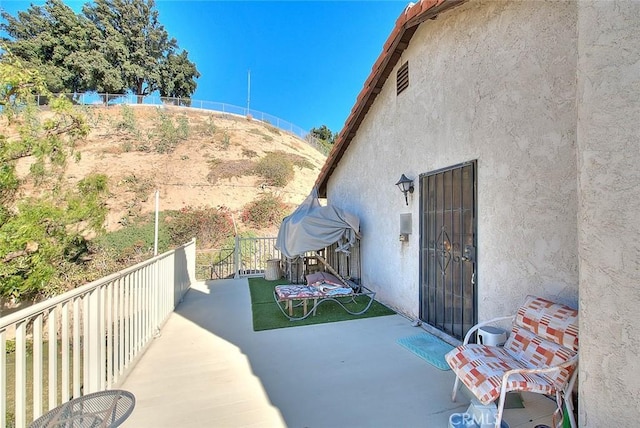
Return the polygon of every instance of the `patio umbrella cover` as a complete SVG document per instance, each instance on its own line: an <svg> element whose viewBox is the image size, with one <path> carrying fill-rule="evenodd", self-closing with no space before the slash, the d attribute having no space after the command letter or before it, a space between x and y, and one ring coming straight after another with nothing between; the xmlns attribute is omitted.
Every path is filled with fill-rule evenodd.
<svg viewBox="0 0 640 428"><path fill-rule="evenodd" d="M317 196L317 189L314 188L312 192L292 214L284 218L280 227L275 247L287 258L294 258L307 252L321 249L338 242L338 251L348 252L350 247L354 245L356 239L359 235L359 218L336 207L329 205L321 206Z"/></svg>

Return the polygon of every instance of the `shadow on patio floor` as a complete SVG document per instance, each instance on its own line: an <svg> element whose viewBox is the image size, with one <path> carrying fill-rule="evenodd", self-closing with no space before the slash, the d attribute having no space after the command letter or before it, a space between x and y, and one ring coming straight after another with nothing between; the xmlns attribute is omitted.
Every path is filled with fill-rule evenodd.
<svg viewBox="0 0 640 428"><path fill-rule="evenodd" d="M447 428L450 414L465 411L469 403L462 393L455 404L450 399L454 373L436 369L399 345L396 339L420 332L403 316L396 315L333 323L254 332L252 326L249 294L247 280L214 280L195 285L162 329L162 334L151 346L120 387L135 393L137 402L136 410L123 427L279 427L422 427ZM543 396L525 395L525 409L509 409L504 417L511 427L530 427L544 423L549 425L554 403Z"/></svg>

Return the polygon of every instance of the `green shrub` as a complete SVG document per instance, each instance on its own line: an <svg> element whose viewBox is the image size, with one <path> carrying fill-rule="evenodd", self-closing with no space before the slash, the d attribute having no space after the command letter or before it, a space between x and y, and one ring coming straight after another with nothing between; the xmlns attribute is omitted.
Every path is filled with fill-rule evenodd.
<svg viewBox="0 0 640 428"><path fill-rule="evenodd" d="M99 194L108 192L108 177L104 174L93 174L88 176L78 182L78 188L81 194L85 196L97 193Z"/></svg>
<svg viewBox="0 0 640 428"><path fill-rule="evenodd" d="M258 157L258 155L256 151L250 149L244 148L242 150L242 156L251 159L257 157Z"/></svg>
<svg viewBox="0 0 640 428"><path fill-rule="evenodd" d="M269 142L273 141L275 139L271 136L266 134L263 130L257 128L253 128L249 130L248 133L260 136L266 141Z"/></svg>
<svg viewBox="0 0 640 428"><path fill-rule="evenodd" d="M209 135L213 135L216 133L217 129L212 115L208 116L206 124L206 131L208 134Z"/></svg>
<svg viewBox="0 0 640 428"><path fill-rule="evenodd" d="M207 180L212 184L214 184L220 179L230 179L236 177L241 177L247 175L252 175L255 168L255 162L248 160L235 160L223 161L219 159L214 159L209 162L210 170L207 176Z"/></svg>
<svg viewBox="0 0 640 428"><path fill-rule="evenodd" d="M240 242L240 251L242 262L246 265L251 265L258 255L258 248L248 239L242 239ZM250 231L240 232L239 235L240 238L256 238L258 237L255 232ZM234 238L232 238L231 244L235 246Z"/></svg>
<svg viewBox="0 0 640 428"><path fill-rule="evenodd" d="M125 104L122 104L120 110L121 110L122 118L117 124L117 129L124 130L137 135L139 133L136 119L134 111L131 107Z"/></svg>
<svg viewBox="0 0 640 428"><path fill-rule="evenodd" d="M301 168L313 169L314 165L305 157L297 154L279 150L272 152L267 152L267 154L284 158L288 160L295 166ZM296 148L292 146L292 148Z"/></svg>
<svg viewBox="0 0 640 428"><path fill-rule="evenodd" d="M138 222L118 230L103 235L95 240L95 244L102 249L112 253L116 259L123 261L128 261L140 254L152 254L154 244L155 230L154 220L150 217L144 221ZM171 241L168 229L161 224L165 213L161 213L158 234L158 252L163 252L171 247Z"/></svg>
<svg viewBox="0 0 640 428"><path fill-rule="evenodd" d="M91 175L80 181L76 192L69 191L58 195L59 199L25 199L20 202L16 213L6 213L0 226L0 258L5 262L0 264L0 297L26 298L55 295L83 276L81 264L88 255L88 245L82 233L99 232L107 212L104 197L107 192L106 175Z"/></svg>
<svg viewBox="0 0 640 428"><path fill-rule="evenodd" d="M188 138L189 132L189 126L188 119L184 116L179 116L177 120L178 124L177 127L174 123L171 116L163 108L156 108L158 114L154 132L154 136L157 140L155 144L155 150L159 153L169 153L173 151L180 141Z"/></svg>
<svg viewBox="0 0 640 428"><path fill-rule="evenodd" d="M178 211L169 211L165 220L167 229L172 243L179 245L187 242L195 237L200 248L208 248L217 246L230 236L233 235L234 228L230 213L224 208L201 207L197 208L188 206Z"/></svg>
<svg viewBox="0 0 640 428"><path fill-rule="evenodd" d="M215 123L213 115L208 115L205 119L199 120L195 129L195 132L203 136L214 136L217 131L217 127Z"/></svg>
<svg viewBox="0 0 640 428"><path fill-rule="evenodd" d="M123 178L121 183L125 185L128 191L133 192L135 196L135 200L134 203L147 201L149 197L154 186L154 184L150 178L141 178L136 176L135 174L131 173Z"/></svg>
<svg viewBox="0 0 640 428"><path fill-rule="evenodd" d="M180 139L186 139L189 137L190 131L189 122L187 117L183 115L182 115L177 118L178 125L176 130L178 135Z"/></svg>
<svg viewBox="0 0 640 428"><path fill-rule="evenodd" d="M280 224L287 210L287 205L278 197L270 193L265 193L259 198L246 205L243 211L242 216L243 222L255 228L263 228Z"/></svg>
<svg viewBox="0 0 640 428"><path fill-rule="evenodd" d="M260 136L266 136L266 134L260 129L256 128L252 128L247 131L248 133Z"/></svg>
<svg viewBox="0 0 640 428"><path fill-rule="evenodd" d="M78 192L70 194L67 198L67 213L69 221L76 223L90 219L89 226L96 231L102 231L102 224L108 213L107 207L105 203L105 198L109 195L108 184L108 177L104 174L90 174L78 182L77 186Z"/></svg>
<svg viewBox="0 0 640 428"><path fill-rule="evenodd" d="M226 209L208 208L196 208L188 207L182 210L161 212L159 216L158 245L159 253L186 243L195 237L199 248L207 248L220 245L230 241L233 248L233 226L231 218ZM150 214L147 218L127 226L120 230L105 234L92 242L94 257L91 263L93 270L100 273L97 277L103 276L148 258L153 254L154 234L154 215Z"/></svg>
<svg viewBox="0 0 640 428"><path fill-rule="evenodd" d="M277 135L281 135L281 133L279 129L270 124L271 123L266 122L266 128L271 132Z"/></svg>
<svg viewBox="0 0 640 428"><path fill-rule="evenodd" d="M289 158L296 167L303 168L312 169L315 167L314 166L309 160L302 156L295 154L289 154Z"/></svg>
<svg viewBox="0 0 640 428"><path fill-rule="evenodd" d="M333 148L334 145L324 140L318 140L320 143L320 147L318 147L319 151L325 155L325 156L329 154Z"/></svg>
<svg viewBox="0 0 640 428"><path fill-rule="evenodd" d="M286 157L279 153L269 153L258 161L255 170L256 174L264 178L268 185L283 187L285 186L293 179L294 175L293 163Z"/></svg>
<svg viewBox="0 0 640 428"><path fill-rule="evenodd" d="M225 131L223 134L221 143L221 147L226 150L227 149L229 148L230 144L230 138L229 134Z"/></svg>
<svg viewBox="0 0 640 428"><path fill-rule="evenodd" d="M0 206L12 199L20 183L15 173L15 168L13 163L8 162L0 164ZM5 140L1 134L0 136L0 147L4 148L7 147Z"/></svg>

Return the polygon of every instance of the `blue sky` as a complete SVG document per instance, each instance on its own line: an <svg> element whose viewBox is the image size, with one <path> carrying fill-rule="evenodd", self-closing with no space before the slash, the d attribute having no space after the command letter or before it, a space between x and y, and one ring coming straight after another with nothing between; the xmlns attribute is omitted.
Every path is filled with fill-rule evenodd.
<svg viewBox="0 0 640 428"><path fill-rule="evenodd" d="M201 74L193 99L228 103L243 107L247 106L248 70L251 74L250 108L288 121L307 130L325 124L335 132L340 131L368 75L399 15L409 1L198 1L160 0L155 2L162 23L170 36L176 38L181 49L186 49ZM31 3L43 5L44 1L0 0L0 7L15 16L17 11L27 9ZM66 1L74 10L79 11L84 2Z"/></svg>

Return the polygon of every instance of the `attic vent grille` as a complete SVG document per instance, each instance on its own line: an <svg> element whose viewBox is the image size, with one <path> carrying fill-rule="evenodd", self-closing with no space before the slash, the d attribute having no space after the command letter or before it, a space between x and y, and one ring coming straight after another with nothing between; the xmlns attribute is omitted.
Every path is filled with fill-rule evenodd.
<svg viewBox="0 0 640 428"><path fill-rule="evenodd" d="M397 74L397 95L404 91L409 85L409 77L408 60L398 69Z"/></svg>

